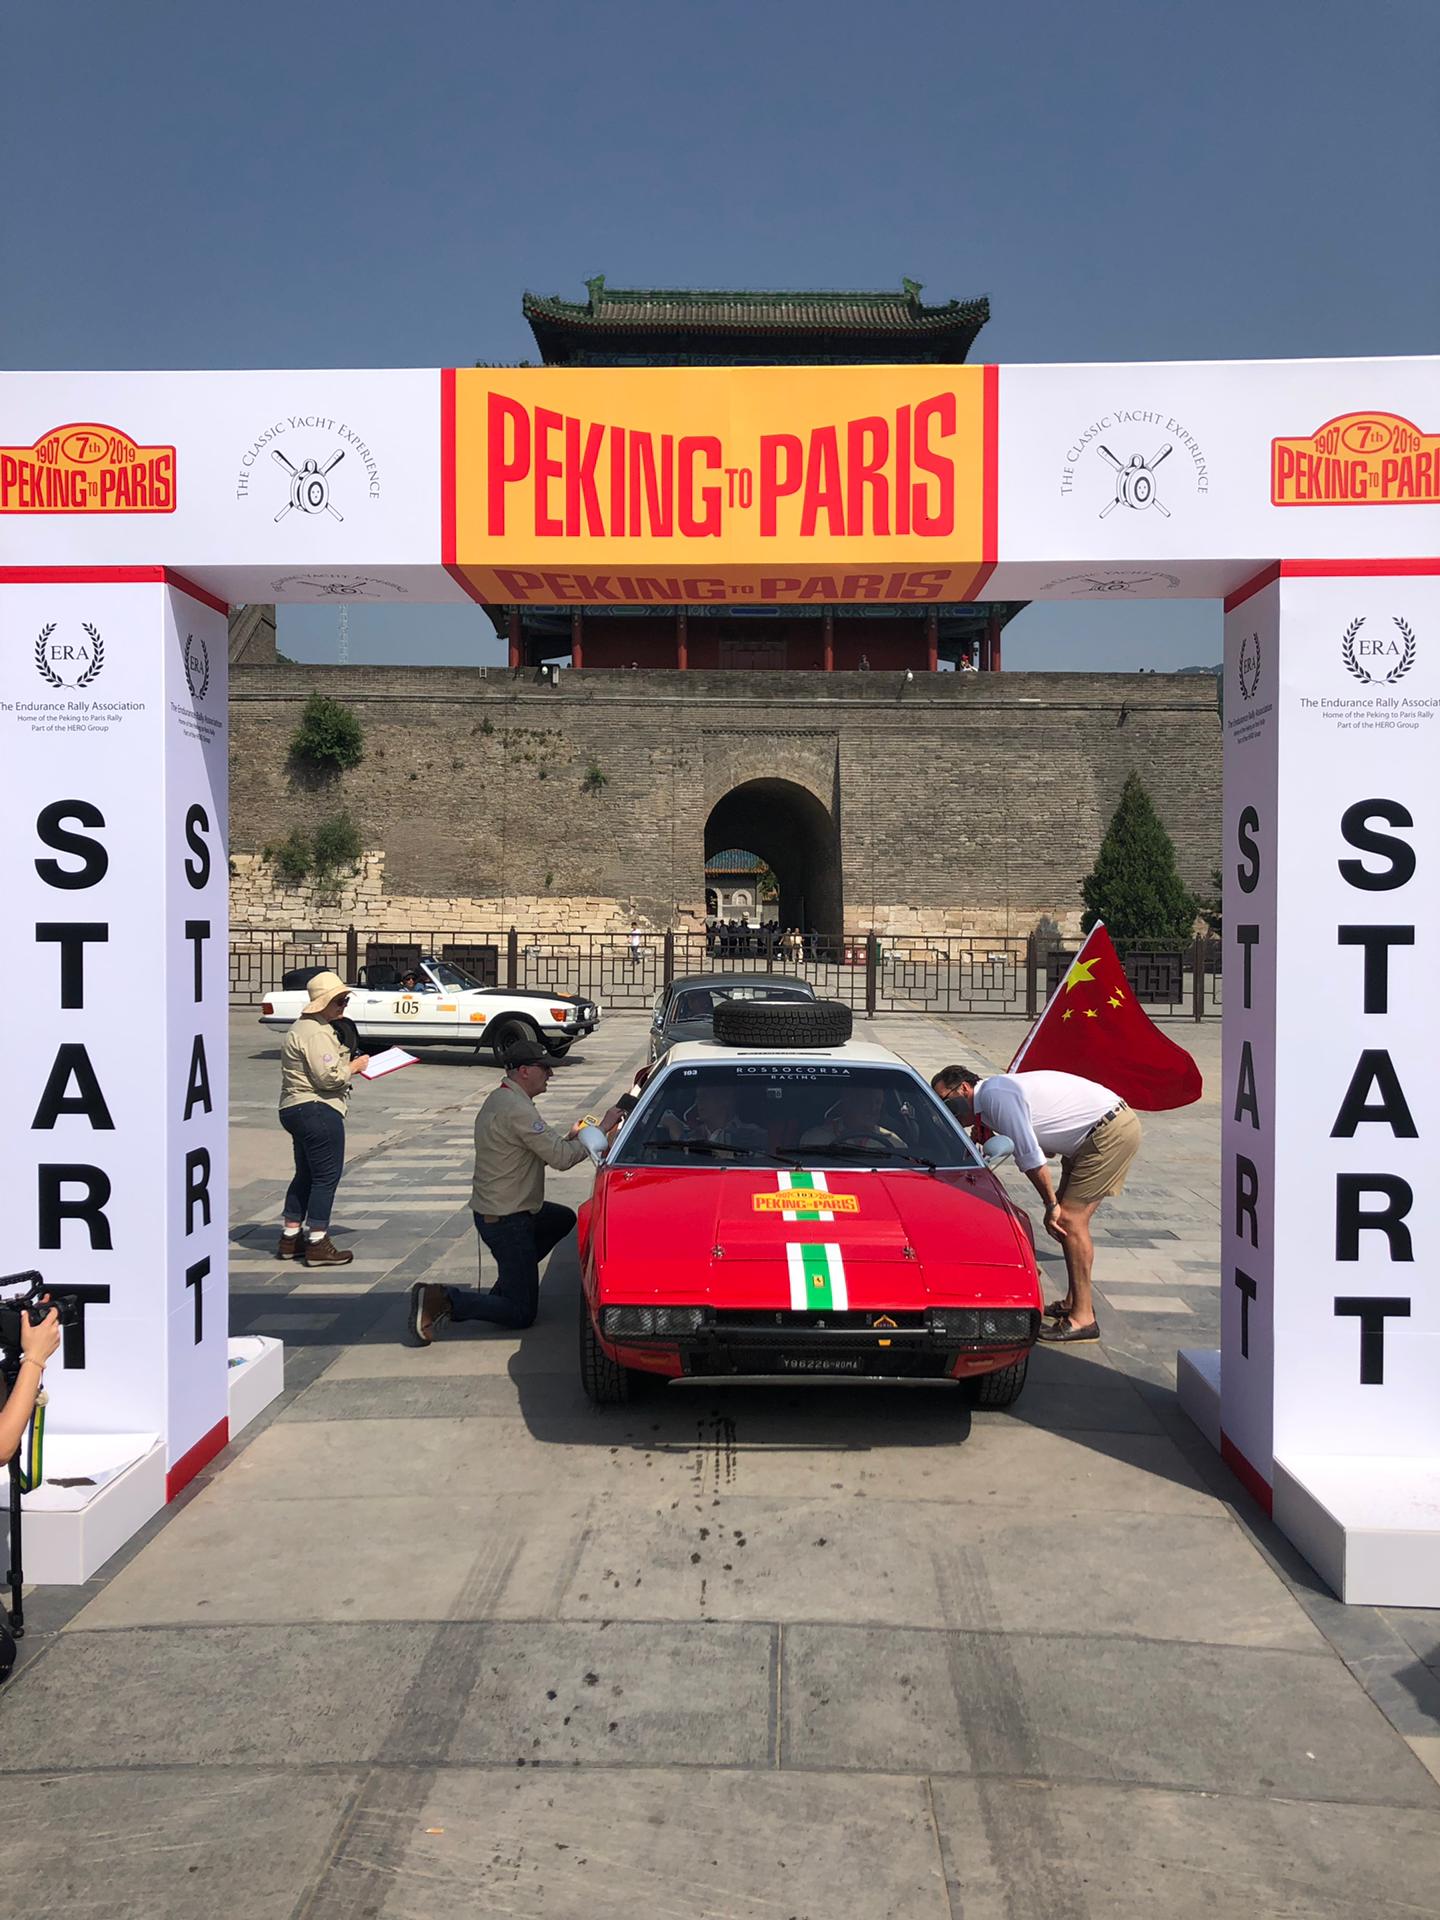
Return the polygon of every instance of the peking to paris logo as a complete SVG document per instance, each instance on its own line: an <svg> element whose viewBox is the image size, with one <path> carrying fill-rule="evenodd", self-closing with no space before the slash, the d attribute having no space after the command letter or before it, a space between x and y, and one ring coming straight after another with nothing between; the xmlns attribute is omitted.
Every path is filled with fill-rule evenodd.
<svg viewBox="0 0 1440 1920"><path fill-rule="evenodd" d="M1393 685L1410 672L1416 657L1416 637L1407 622L1398 615L1391 618L1399 639L1383 634L1379 637L1365 637L1366 618L1362 616L1352 621L1345 631L1341 646L1342 659L1348 671L1365 685ZM1371 665L1380 670L1371 671Z"/></svg>
<svg viewBox="0 0 1440 1920"><path fill-rule="evenodd" d="M210 682L210 662L208 648L203 636L186 632L181 642L182 661L189 692L197 705L204 700Z"/></svg>
<svg viewBox="0 0 1440 1920"><path fill-rule="evenodd" d="M1252 632L1242 640L1238 661L1238 677L1239 689L1243 700L1249 702L1258 690L1261 666L1261 646L1258 632Z"/></svg>
<svg viewBox="0 0 1440 1920"><path fill-rule="evenodd" d="M90 623L82 623L79 631L83 638L60 634L57 622L49 622L40 631L34 647L34 665L39 676L55 689L76 689L88 687L98 678L104 667L104 644L98 629Z"/></svg>

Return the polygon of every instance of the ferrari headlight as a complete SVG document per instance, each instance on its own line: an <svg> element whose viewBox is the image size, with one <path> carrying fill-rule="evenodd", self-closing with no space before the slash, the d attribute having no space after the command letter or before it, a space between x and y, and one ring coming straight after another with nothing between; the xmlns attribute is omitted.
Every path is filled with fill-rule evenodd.
<svg viewBox="0 0 1440 1920"><path fill-rule="evenodd" d="M949 1309L931 1309L928 1322L933 1333L964 1342L991 1342L1008 1344L1025 1341L1032 1337L1034 1316L1030 1311L1021 1309Z"/></svg>
<svg viewBox="0 0 1440 1920"><path fill-rule="evenodd" d="M698 1332L706 1323L707 1309L699 1307L606 1306L602 1312L602 1330L608 1338L637 1337L673 1337Z"/></svg>

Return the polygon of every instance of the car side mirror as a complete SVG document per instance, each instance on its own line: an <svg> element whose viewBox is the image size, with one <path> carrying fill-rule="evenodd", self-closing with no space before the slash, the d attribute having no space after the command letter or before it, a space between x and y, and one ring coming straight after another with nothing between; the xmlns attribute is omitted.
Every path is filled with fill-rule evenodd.
<svg viewBox="0 0 1440 1920"><path fill-rule="evenodd" d="M1014 1141L1007 1136L995 1135L986 1141L981 1150L987 1168L994 1170L1013 1157L1014 1151Z"/></svg>

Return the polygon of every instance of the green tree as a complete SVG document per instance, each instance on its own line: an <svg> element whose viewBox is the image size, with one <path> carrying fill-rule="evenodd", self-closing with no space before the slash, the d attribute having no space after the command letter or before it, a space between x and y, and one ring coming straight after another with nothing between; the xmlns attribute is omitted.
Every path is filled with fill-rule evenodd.
<svg viewBox="0 0 1440 1920"><path fill-rule="evenodd" d="M354 768L364 757L363 729L358 718L348 707L324 695L314 694L307 700L299 726L291 740L291 753L294 759L315 772L331 773Z"/></svg>
<svg viewBox="0 0 1440 1920"><path fill-rule="evenodd" d="M281 843L264 848L264 857L270 862L277 881L284 886L300 885L311 872L312 852L309 841L299 828L293 828Z"/></svg>
<svg viewBox="0 0 1440 1920"><path fill-rule="evenodd" d="M1132 773L1127 779L1118 805L1101 844L1094 868L1082 883L1082 929L1088 932L1102 919L1114 941L1185 942L1191 937L1197 902L1178 876L1173 843L1139 777Z"/></svg>
<svg viewBox="0 0 1440 1920"><path fill-rule="evenodd" d="M322 820L315 829L313 848L314 871L320 885L331 885L342 870L355 870L363 848L362 838L349 814L342 812Z"/></svg>

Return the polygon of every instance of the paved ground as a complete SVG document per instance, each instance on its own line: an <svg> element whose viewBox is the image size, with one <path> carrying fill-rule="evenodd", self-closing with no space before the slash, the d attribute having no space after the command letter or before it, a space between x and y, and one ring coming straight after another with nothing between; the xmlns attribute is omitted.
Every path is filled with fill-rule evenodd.
<svg viewBox="0 0 1440 1920"><path fill-rule="evenodd" d="M589 1409L576 1380L574 1244L552 1259L540 1322L518 1339L467 1326L425 1353L399 1345L404 1289L415 1276L469 1277L477 1255L466 1199L470 1121L494 1069L438 1059L357 1093L337 1235L362 1257L335 1278L296 1274L269 1258L288 1149L273 1120L275 1051L247 1016L235 1021L233 1326L286 1338L287 1394L85 1591L35 1595L25 1665L0 1698L0 1873L13 1913L294 1920L497 1915L559 1920L1100 1920L1101 1915L1310 1920L1440 1913L1440 1629L1436 1617L1339 1608L1226 1476L1173 1404L1173 1348L1216 1339L1216 1104L1152 1119L1133 1190L1106 1214L1097 1270L1104 1350L1041 1351L1015 1412L969 1416L945 1396L885 1391L672 1390L610 1415ZM619 1015L558 1076L548 1101L558 1116L600 1109L642 1050L643 1020ZM951 1059L1003 1064L1017 1027L894 1017L873 1030L929 1070ZM1183 1028L1214 1084L1219 1030ZM578 1171L551 1188L574 1203L589 1183Z"/></svg>

